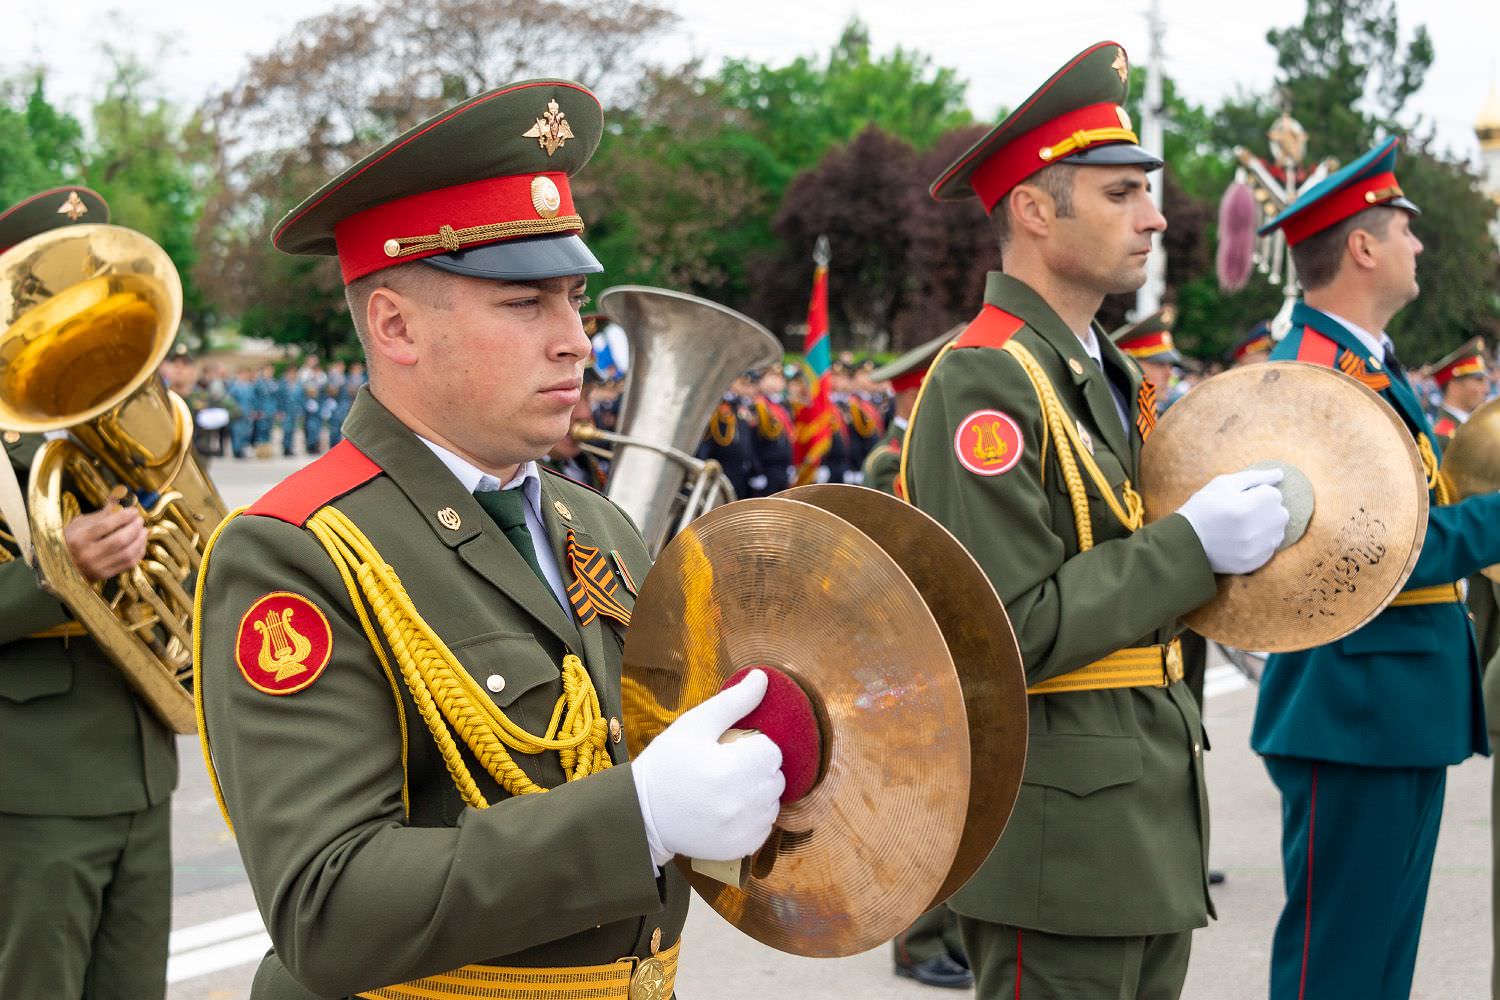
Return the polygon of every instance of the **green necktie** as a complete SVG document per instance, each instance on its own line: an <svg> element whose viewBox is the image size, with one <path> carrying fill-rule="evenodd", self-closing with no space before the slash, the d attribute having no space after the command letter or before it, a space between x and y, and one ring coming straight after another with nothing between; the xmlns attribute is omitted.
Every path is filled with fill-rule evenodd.
<svg viewBox="0 0 1500 1000"><path fill-rule="evenodd" d="M475 498L551 593L551 586L544 574L537 557L532 537L525 521L523 488L516 488L508 490L487 490L474 493Z"/></svg>

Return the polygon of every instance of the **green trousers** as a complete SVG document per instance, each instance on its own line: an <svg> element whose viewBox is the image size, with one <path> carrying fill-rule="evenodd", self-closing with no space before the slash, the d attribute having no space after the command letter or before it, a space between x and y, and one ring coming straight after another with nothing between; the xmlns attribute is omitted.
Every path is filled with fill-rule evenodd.
<svg viewBox="0 0 1500 1000"><path fill-rule="evenodd" d="M898 964L913 965L945 954L964 955L962 940L958 928L957 915L944 904L940 904L920 916L911 926L892 941L894 959Z"/></svg>
<svg viewBox="0 0 1500 1000"><path fill-rule="evenodd" d="M1119 937L1089 937L1057 935L959 916L958 920L976 982L976 1000L1179 1000L1186 975L1191 943L1191 931L1151 936Z"/></svg>
<svg viewBox="0 0 1500 1000"><path fill-rule="evenodd" d="M140 812L98 817L28 816L0 813L0 937L0 996L8 1000L160 1000L165 994L171 895L170 800Z"/></svg>

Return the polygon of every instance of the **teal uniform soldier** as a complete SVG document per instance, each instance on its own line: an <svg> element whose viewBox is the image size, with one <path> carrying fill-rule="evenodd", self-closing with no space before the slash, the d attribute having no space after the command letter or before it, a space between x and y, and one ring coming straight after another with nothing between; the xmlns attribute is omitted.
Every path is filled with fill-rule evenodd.
<svg viewBox="0 0 1500 1000"><path fill-rule="evenodd" d="M243 367L225 389L234 406L230 424L231 452L235 458L245 458L252 444L259 403L259 392L253 371Z"/></svg>
<svg viewBox="0 0 1500 1000"><path fill-rule="evenodd" d="M1030 736L1022 788L1008 827L979 872L952 897L980 998L1176 998L1186 974L1192 932L1212 914L1206 880L1208 828L1200 713L1182 680L1177 619L1216 595L1215 574L1252 572L1271 556L1288 519L1273 473L1244 471L1211 480L1176 512L1145 526L1134 488L1141 445L1155 424L1138 370L1092 322L1105 297L1141 287L1152 237L1166 225L1149 198L1149 176L1163 163L1139 146L1124 109L1129 67L1123 48L1106 41L1079 54L940 176L931 190L940 200L979 196L1000 237L1004 272L989 275L983 310L929 369L908 428L902 474L909 501L933 515L975 556L1004 602L1023 654L1028 683Z"/></svg>
<svg viewBox="0 0 1500 1000"><path fill-rule="evenodd" d="M158 1000L165 995L171 896L170 797L178 779L175 737L131 691L122 673L55 598L43 591L0 520L0 872L0 996L10 1000ZM145 529L136 509L110 508L74 518L64 535L71 555L88 579L106 579L138 563L145 549ZM108 209L101 197L84 187L64 187L37 195L0 214L0 250L60 225L108 222ZM24 485L41 436L3 434L7 462Z"/></svg>
<svg viewBox="0 0 1500 1000"><path fill-rule="evenodd" d="M731 860L753 853L770 833L784 785L779 749L762 735L720 744L722 734L761 701L767 682L761 671L680 716L632 761L623 733L622 649L637 584L650 569L646 547L627 516L599 493L537 468L536 460L567 432L592 347L580 321L587 276L602 269L583 241L569 179L591 156L603 129L596 97L576 82L536 79L481 94L391 140L312 195L277 225L272 241L286 253L337 255L371 379L351 408L341 444L221 526L199 573L197 676L205 754L273 946L256 973L251 1000L309 1000L314 997L447 998L518 995L607 1000L671 995L688 893L674 856Z"/></svg>
<svg viewBox="0 0 1500 1000"><path fill-rule="evenodd" d="M1433 416L1433 434L1445 448L1456 431L1488 397L1488 372L1485 358L1486 348L1483 338L1474 336L1459 348L1433 364L1432 377L1442 395L1442 399L1437 411Z"/></svg>
<svg viewBox="0 0 1500 1000"><path fill-rule="evenodd" d="M1397 141L1392 138L1312 188L1262 229L1284 231L1305 296L1293 308L1290 333L1273 351L1272 360L1297 360L1336 368L1381 394L1405 423L1423 456L1432 490L1427 532L1415 570L1391 607L1357 632L1333 644L1270 657L1262 675L1251 740L1282 795L1285 902L1273 938L1270 995L1275 1000L1306 997L1406 998L1410 988L1442 807L1447 767L1488 751L1474 638L1458 581L1500 560L1500 494L1479 495L1455 504L1437 470L1441 447L1383 327L1418 291L1416 261L1423 247L1410 228L1419 209L1405 198L1395 174Z"/></svg>
<svg viewBox="0 0 1500 1000"><path fill-rule="evenodd" d="M295 453L295 437L297 429L302 420L304 392L295 366L289 365L284 370L278 383L279 391L279 409L282 431L282 448L284 457L292 457Z"/></svg>

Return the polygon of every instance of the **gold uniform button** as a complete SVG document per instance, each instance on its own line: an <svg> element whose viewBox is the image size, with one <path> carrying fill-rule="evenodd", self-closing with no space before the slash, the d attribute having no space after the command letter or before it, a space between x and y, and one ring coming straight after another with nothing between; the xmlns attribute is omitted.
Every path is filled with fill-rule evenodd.
<svg viewBox="0 0 1500 1000"><path fill-rule="evenodd" d="M491 692L497 694L504 690L506 683L502 675L495 674L490 674L486 681L486 687Z"/></svg>
<svg viewBox="0 0 1500 1000"><path fill-rule="evenodd" d="M1193 745L1192 751L1195 758L1201 756L1201 745L1196 742Z"/></svg>
<svg viewBox="0 0 1500 1000"><path fill-rule="evenodd" d="M1075 358L1071 358L1069 361L1069 366L1074 375L1082 375L1084 371L1082 364Z"/></svg>
<svg viewBox="0 0 1500 1000"><path fill-rule="evenodd" d="M4 442L7 444L14 444L19 442L21 436L19 433L12 431L4 432Z"/></svg>
<svg viewBox="0 0 1500 1000"><path fill-rule="evenodd" d="M611 741L616 744L621 742L623 732L623 728L620 720L616 717L612 717L609 722L609 730Z"/></svg>

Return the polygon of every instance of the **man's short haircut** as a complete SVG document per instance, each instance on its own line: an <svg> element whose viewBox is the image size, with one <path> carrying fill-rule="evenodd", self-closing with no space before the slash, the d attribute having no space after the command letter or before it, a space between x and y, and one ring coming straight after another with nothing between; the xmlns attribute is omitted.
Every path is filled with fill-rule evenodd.
<svg viewBox="0 0 1500 1000"><path fill-rule="evenodd" d="M1336 278L1343 259L1349 235L1356 230L1364 230L1383 242L1387 237L1391 220L1400 209L1377 205L1365 209L1329 228L1307 238L1291 248L1291 256L1296 269L1298 279L1304 291L1311 291L1327 286Z"/></svg>
<svg viewBox="0 0 1500 1000"><path fill-rule="evenodd" d="M1063 161L1046 166L1020 183L1036 186L1048 194L1054 202L1058 217L1071 218L1074 214L1073 196L1079 165ZM1009 193L1006 194L991 215L1002 254L1007 249L1011 239L1011 225L1009 213Z"/></svg>
<svg viewBox="0 0 1500 1000"><path fill-rule="evenodd" d="M423 297L428 305L441 309L450 307L450 299L444 273L419 261L412 261L376 271L357 279L345 287L345 297L350 315L366 357L370 355L366 322L367 305L370 297L376 289L386 287L404 295Z"/></svg>

